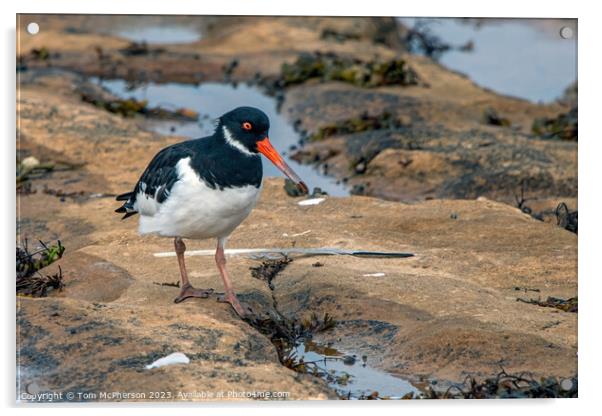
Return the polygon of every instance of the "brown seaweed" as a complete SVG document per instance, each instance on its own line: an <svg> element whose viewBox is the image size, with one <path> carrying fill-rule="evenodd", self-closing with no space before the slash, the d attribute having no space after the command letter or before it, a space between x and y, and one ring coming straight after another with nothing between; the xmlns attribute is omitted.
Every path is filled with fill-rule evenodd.
<svg viewBox="0 0 602 416"><path fill-rule="evenodd" d="M53 288L61 291L64 286L63 281L62 271L60 267L58 273L51 275L42 275L39 270L51 264L62 257L65 250L59 239L56 244L48 245L40 241L42 248L33 252L29 251L27 240L25 240L21 246L17 246L16 251L16 290L17 294L37 297L46 297L48 289Z"/></svg>
<svg viewBox="0 0 602 416"><path fill-rule="evenodd" d="M532 125L532 133L542 139L553 140L578 141L578 113L576 105L567 113L560 114L556 117L550 118L546 117L536 118Z"/></svg>
<svg viewBox="0 0 602 416"><path fill-rule="evenodd" d="M300 55L295 62L283 64L276 85L280 87L286 87L303 83L311 79L319 79L323 81L340 81L349 83L357 86L370 88L388 85L410 86L419 84L419 78L416 72L402 59L364 61L353 58L339 56L335 54L316 52L312 54L305 53Z"/></svg>

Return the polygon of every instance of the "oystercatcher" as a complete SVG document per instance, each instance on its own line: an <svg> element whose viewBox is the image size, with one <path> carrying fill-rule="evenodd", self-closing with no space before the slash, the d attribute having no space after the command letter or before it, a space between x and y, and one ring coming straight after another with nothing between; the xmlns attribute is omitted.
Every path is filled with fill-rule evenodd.
<svg viewBox="0 0 602 416"><path fill-rule="evenodd" d="M303 191L307 193L307 186L285 162L271 144L268 136L269 120L265 113L253 107L239 107L221 116L213 135L172 145L161 150L152 160L131 192L117 196L117 200L126 202L115 211L124 214L123 220L139 212L139 233L173 237L181 276L181 293L173 300L177 303L192 297L207 298L214 289L196 289L189 283L184 258L185 246L183 238L196 239L217 238L216 263L226 291L218 300L229 303L240 316L246 315L250 309L241 305L234 292L226 267L224 248L227 239L236 227L250 214L258 199L262 186L263 173L260 153L264 155Z"/></svg>

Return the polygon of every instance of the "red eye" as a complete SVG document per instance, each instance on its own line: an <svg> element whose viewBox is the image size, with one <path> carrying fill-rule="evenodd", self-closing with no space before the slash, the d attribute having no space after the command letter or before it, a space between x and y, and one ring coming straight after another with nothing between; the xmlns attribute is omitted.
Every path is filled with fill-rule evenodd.
<svg viewBox="0 0 602 416"><path fill-rule="evenodd" d="M251 123L247 122L243 122L242 126L244 130L251 130L252 128L252 127Z"/></svg>

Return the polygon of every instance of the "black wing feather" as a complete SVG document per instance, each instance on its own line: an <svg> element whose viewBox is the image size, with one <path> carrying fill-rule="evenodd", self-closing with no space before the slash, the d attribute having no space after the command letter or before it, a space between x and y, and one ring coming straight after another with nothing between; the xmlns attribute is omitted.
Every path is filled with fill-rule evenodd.
<svg viewBox="0 0 602 416"><path fill-rule="evenodd" d="M136 213L134 206L138 194L142 192L160 203L167 199L174 184L179 180L176 165L180 160L190 157L192 167L207 186L213 189L220 189L250 185L260 188L262 178L262 163L258 154L249 157L233 147L225 144L224 139L220 134L219 129L214 135L206 138L185 141L165 148L154 157L138 181L133 191L118 196L116 200L126 200L122 207L118 208L117 212L126 213L123 218L124 219Z"/></svg>
<svg viewBox="0 0 602 416"><path fill-rule="evenodd" d="M189 145L190 142L182 142L162 149L151 161L136 184L133 191L116 196L117 201L127 201L114 212L126 213L122 219L125 219L137 213L134 207L138 193L142 192L151 198L155 198L160 203L164 202L167 198L172 187L179 179L177 174L176 167L177 163L184 158L191 157L195 154L193 150Z"/></svg>
<svg viewBox="0 0 602 416"><path fill-rule="evenodd" d="M132 196L133 192L128 192L117 196L116 199L118 201L126 201Z"/></svg>

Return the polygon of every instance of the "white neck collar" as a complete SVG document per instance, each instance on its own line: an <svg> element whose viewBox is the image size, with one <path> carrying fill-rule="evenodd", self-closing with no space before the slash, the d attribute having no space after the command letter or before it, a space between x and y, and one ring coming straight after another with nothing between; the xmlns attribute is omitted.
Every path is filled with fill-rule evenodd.
<svg viewBox="0 0 602 416"><path fill-rule="evenodd" d="M230 131L229 130L226 126L223 126L223 132L226 142L231 146L238 150L242 153L248 156L254 156L255 154L249 151L241 142L234 138Z"/></svg>

